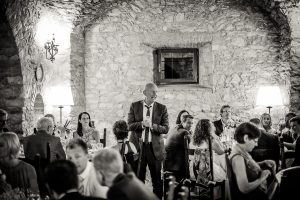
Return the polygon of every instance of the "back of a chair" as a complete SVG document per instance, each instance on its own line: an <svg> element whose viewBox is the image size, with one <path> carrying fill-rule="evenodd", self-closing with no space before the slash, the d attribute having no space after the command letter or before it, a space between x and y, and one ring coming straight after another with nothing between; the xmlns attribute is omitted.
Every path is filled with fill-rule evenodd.
<svg viewBox="0 0 300 200"><path fill-rule="evenodd" d="M103 145L103 148L107 147L106 146L106 141L107 131L105 127L104 129L103 136L104 137L100 139L100 143L104 144Z"/></svg>
<svg viewBox="0 0 300 200"><path fill-rule="evenodd" d="M186 175L185 173L185 178L190 178L189 165L189 136L185 135L187 136L184 136L184 147L185 163L185 169Z"/></svg>
<svg viewBox="0 0 300 200"><path fill-rule="evenodd" d="M300 172L300 166L296 166L298 167L293 167L283 170L283 174L281 179L280 188L280 199L288 199L290 200L299 198L299 188Z"/></svg>
<svg viewBox="0 0 300 200"><path fill-rule="evenodd" d="M229 191L231 198L231 200L239 200L238 198L238 194L239 192L234 172L233 171L233 170L230 159L229 159L228 155L225 155L227 171L227 175L229 184L230 191Z"/></svg>
<svg viewBox="0 0 300 200"><path fill-rule="evenodd" d="M284 151L283 149L281 157L281 169L283 169L287 168L287 159L294 159L296 155L295 151L291 150Z"/></svg>
<svg viewBox="0 0 300 200"><path fill-rule="evenodd" d="M212 179L212 181L214 181L214 177L213 162L213 157L212 144L210 136L208 139L209 151L210 165L210 171Z"/></svg>
<svg viewBox="0 0 300 200"><path fill-rule="evenodd" d="M43 197L47 195L49 195L49 193L45 184L44 175L45 168L49 165L50 162L50 158L41 158L39 154L36 154L35 156L34 163L34 167L36 171L38 184L39 185L39 189L41 197ZM48 153L47 151L47 155L48 157ZM48 144L47 149L49 145Z"/></svg>

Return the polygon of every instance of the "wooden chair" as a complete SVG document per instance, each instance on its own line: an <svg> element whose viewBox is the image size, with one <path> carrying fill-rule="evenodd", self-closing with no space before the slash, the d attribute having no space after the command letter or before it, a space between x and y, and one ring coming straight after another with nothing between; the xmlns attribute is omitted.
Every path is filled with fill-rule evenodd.
<svg viewBox="0 0 300 200"><path fill-rule="evenodd" d="M296 155L294 150L289 150L285 151L284 148L284 146L283 141L280 141L280 145L281 159L281 169L286 169L287 167L287 159L291 159L295 158L295 154Z"/></svg>
<svg viewBox="0 0 300 200"><path fill-rule="evenodd" d="M191 184L189 192L189 200L191 197L191 188L197 188L198 190L197 194L198 198L199 199L200 199L204 196L208 196L210 198L208 199L214 200L214 191L215 187L221 187L221 199L223 199L225 200L225 181L219 182L215 182L214 180L213 167L213 155L211 141L209 138L209 145L210 159L209 157L210 163L210 171L212 179L208 184L197 183L197 176L194 171L195 176L195 180L190 178L191 182ZM195 150L193 149L189 149L188 136L185 136L185 162L186 168L190 169L189 168L189 155L194 155ZM190 174L186 175L189 177L190 177ZM189 171L190 170L185 170L188 171L187 173L189 173Z"/></svg>
<svg viewBox="0 0 300 200"><path fill-rule="evenodd" d="M281 180L279 194L280 199L288 199L290 200L299 198L299 190L298 192L299 187L300 173L300 166L295 166L297 167L293 167L283 170Z"/></svg>
<svg viewBox="0 0 300 200"><path fill-rule="evenodd" d="M104 137L100 139L100 143L104 144L103 145L103 148L107 147L106 146L106 140L107 132L105 127L104 129L103 136Z"/></svg>
<svg viewBox="0 0 300 200"><path fill-rule="evenodd" d="M227 176L229 184L230 191L229 191L231 199L230 197L230 199L233 200L239 200L237 196L238 192L239 192L237 184L233 170L230 160L228 157L228 155L225 156L226 162L227 172Z"/></svg>

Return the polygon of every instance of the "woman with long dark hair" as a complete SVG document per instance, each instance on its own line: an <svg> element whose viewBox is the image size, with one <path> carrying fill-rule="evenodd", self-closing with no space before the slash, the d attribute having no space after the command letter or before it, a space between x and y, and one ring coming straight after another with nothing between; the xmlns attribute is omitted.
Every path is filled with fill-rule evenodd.
<svg viewBox="0 0 300 200"><path fill-rule="evenodd" d="M193 164L194 172L198 182L206 183L208 181L212 179L212 174L206 173L207 170L210 170L210 166L213 162L214 175L214 181L223 181L226 177L226 166L225 159L224 154L225 156L225 150L216 135L214 138L215 130L214 125L207 119L200 119L196 125L193 137L193 144L196 146L195 151L194 160ZM222 155L222 157L219 157L218 154ZM211 162L211 158L213 159ZM212 153L213 155L209 154Z"/></svg>
<svg viewBox="0 0 300 200"><path fill-rule="evenodd" d="M189 115L189 112L186 110L181 110L178 114L176 121L176 125L181 124L183 119L184 114L185 115Z"/></svg>
<svg viewBox="0 0 300 200"><path fill-rule="evenodd" d="M90 114L86 112L83 112L79 114L78 119L77 129L76 132L73 133L73 137L76 138L80 137L84 141L87 143L89 148L92 148L92 143L100 143L100 135L99 131L94 128L91 123L91 121Z"/></svg>

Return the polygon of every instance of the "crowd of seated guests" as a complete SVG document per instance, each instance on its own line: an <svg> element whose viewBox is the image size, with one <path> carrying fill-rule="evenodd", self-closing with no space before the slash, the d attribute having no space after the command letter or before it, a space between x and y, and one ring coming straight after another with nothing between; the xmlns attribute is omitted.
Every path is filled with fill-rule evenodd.
<svg viewBox="0 0 300 200"><path fill-rule="evenodd" d="M227 156L234 175L235 192L230 194L240 199L268 199L267 195L270 177L274 177L276 172L280 169L280 150L279 145L281 141L287 150L294 150L296 155L291 166L300 166L300 117L290 112L285 117L285 123L279 132L273 128L270 114L263 113L260 118L254 118L237 126L231 118L231 109L229 105L223 105L220 111L221 119L214 121L207 119L199 119L193 132L192 129L194 117L186 110L180 111L177 117L175 126L168 131L165 146L166 155L164 162L164 170L172 172L178 182L189 178L189 170L184 162L186 151L184 141L185 136L194 145L193 172L195 174L196 182L206 184L211 181L227 181L228 167L225 162ZM127 123L123 120L115 121L112 130L115 136L117 143L110 148L101 150L91 160L88 154L88 149L93 148L93 144L100 142L100 133L92 124L90 114L86 112L79 113L77 128L73 135L68 132L66 127L56 127L54 116L49 114L38 120L35 134L22 138L25 158L29 160L34 160L37 154L42 158L48 159L49 152L46 145L50 145L50 156L48 166L45 172L45 181L50 189L47 194L55 198L64 199L123 199L154 199L158 198L137 178L139 163L139 147L128 141L129 132ZM20 188L27 192L39 193L38 176L35 168L22 160L18 159L21 144L17 134L8 131L5 126L8 114L5 110L0 109L0 175L5 174L0 183L5 182L13 188ZM226 135L226 141L222 141L225 134L232 134L232 138ZM232 188L225 187L229 194ZM212 174L210 165L214 165ZM227 140L232 140L229 146Z"/></svg>

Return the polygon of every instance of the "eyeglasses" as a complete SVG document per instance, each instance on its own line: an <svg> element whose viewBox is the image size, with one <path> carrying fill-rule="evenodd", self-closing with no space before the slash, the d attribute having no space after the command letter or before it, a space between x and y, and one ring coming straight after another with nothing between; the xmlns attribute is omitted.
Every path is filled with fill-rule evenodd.
<svg viewBox="0 0 300 200"><path fill-rule="evenodd" d="M229 110L223 110L222 113L231 113L231 111Z"/></svg>

